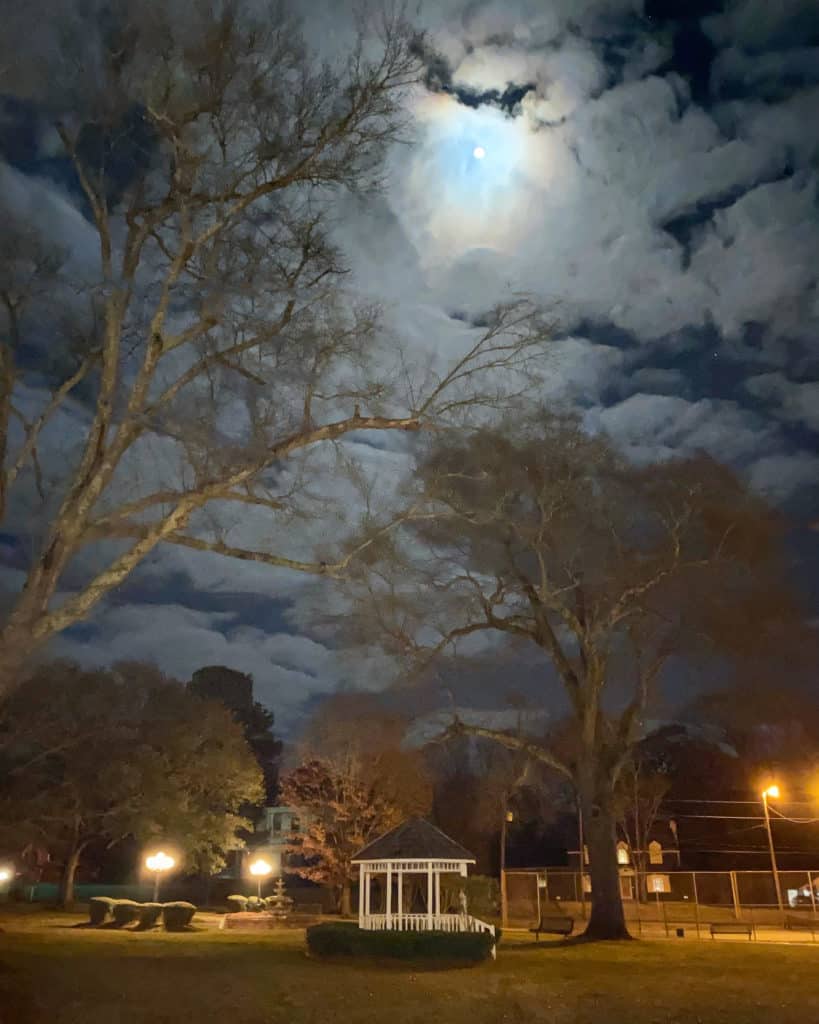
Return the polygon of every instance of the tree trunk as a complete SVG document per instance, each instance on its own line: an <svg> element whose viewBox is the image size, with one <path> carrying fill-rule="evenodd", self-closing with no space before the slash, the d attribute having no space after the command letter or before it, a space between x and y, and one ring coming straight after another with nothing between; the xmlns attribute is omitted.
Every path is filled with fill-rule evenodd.
<svg viewBox="0 0 819 1024"><path fill-rule="evenodd" d="M591 914L583 937L596 940L621 940L630 938L626 924L620 886L620 880L616 852L616 823L609 799L583 804L586 836L589 852L589 872L591 880Z"/></svg>
<svg viewBox="0 0 819 1024"><path fill-rule="evenodd" d="M349 880L346 880L341 887L339 908L342 916L351 916L352 911L351 894L351 884Z"/></svg>
<svg viewBox="0 0 819 1024"><path fill-rule="evenodd" d="M7 627L0 635L0 699L9 695L25 677L25 668L32 654L37 648L36 642L24 631Z"/></svg>
<svg viewBox="0 0 819 1024"><path fill-rule="evenodd" d="M74 885L76 873L85 844L77 844L71 851L64 864L60 880L58 900L60 906L66 907L74 902Z"/></svg>

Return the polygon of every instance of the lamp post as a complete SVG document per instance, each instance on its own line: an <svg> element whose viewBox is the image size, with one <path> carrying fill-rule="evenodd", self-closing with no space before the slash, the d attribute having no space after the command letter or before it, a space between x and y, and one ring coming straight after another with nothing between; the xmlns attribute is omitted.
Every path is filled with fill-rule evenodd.
<svg viewBox="0 0 819 1024"><path fill-rule="evenodd" d="M778 868L776 858L771 825L768 802L769 799L777 799L781 796L779 786L774 784L767 787L762 793L762 797L766 829L776 893L779 911L783 912L783 903Z"/></svg>
<svg viewBox="0 0 819 1024"><path fill-rule="evenodd" d="M257 895L261 900L261 894L262 884L264 880L272 871L272 867L267 861L262 858L258 858L251 864L249 869L251 874L257 879Z"/></svg>
<svg viewBox="0 0 819 1024"><path fill-rule="evenodd" d="M175 866L175 859L160 850L153 854L146 857L145 863L148 870L154 873L154 881L153 902L158 902L160 883L160 878L162 873L169 870Z"/></svg>
<svg viewBox="0 0 819 1024"><path fill-rule="evenodd" d="M501 914L502 928L508 928L508 903L506 869L507 826L514 822L514 812L508 808L507 798L505 795L503 803L501 826L500 853L500 881L501 903Z"/></svg>

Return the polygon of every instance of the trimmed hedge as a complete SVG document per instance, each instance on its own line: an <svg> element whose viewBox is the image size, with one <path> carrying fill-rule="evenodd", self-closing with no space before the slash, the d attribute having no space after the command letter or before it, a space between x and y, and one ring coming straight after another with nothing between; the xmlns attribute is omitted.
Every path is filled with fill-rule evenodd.
<svg viewBox="0 0 819 1024"><path fill-rule="evenodd" d="M109 921L114 905L119 901L109 897L99 897L92 897L89 901L89 923L94 926L100 926Z"/></svg>
<svg viewBox="0 0 819 1024"><path fill-rule="evenodd" d="M107 897L93 897L89 902L89 921L91 925L99 927L109 924L112 916L115 927L122 927L137 921L139 930L145 930L155 927L161 916L166 930L176 931L184 930L193 918L197 908L192 904L185 902L163 904L154 902L140 903L130 900L120 900Z"/></svg>
<svg viewBox="0 0 819 1024"><path fill-rule="evenodd" d="M129 924L139 919L140 913L140 904L134 901L128 900L116 900L112 908L112 911L114 923L119 927Z"/></svg>
<svg viewBox="0 0 819 1024"><path fill-rule="evenodd" d="M307 945L311 954L321 957L340 955L391 958L405 960L436 959L443 961L462 961L476 963L488 958L498 938L490 934L479 932L443 932L427 931L411 932L362 930L352 922L326 922L307 928Z"/></svg>
<svg viewBox="0 0 819 1024"><path fill-rule="evenodd" d="M162 908L162 916L165 929L169 931L180 931L185 929L190 923L197 909L194 905L188 902L181 901L164 904Z"/></svg>
<svg viewBox="0 0 819 1024"><path fill-rule="evenodd" d="M227 897L227 901L230 912L243 912L247 910L248 898L243 895L231 895Z"/></svg>
<svg viewBox="0 0 819 1024"><path fill-rule="evenodd" d="M139 905L138 916L138 928L146 930L156 926L162 914L163 908L163 904L150 902Z"/></svg>

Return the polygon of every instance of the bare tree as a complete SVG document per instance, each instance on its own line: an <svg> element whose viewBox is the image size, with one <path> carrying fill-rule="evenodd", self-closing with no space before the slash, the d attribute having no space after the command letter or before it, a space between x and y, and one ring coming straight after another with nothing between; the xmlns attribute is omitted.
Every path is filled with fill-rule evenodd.
<svg viewBox="0 0 819 1024"><path fill-rule="evenodd" d="M583 812L590 855L593 905L587 932L590 938L627 937L615 854L616 790L642 728L652 692L670 658L681 653L690 661L716 651L725 656L758 648L795 614L794 606L769 568L778 555L776 520L767 508L746 493L729 472L706 459L682 460L641 468L624 462L605 439L588 437L575 422L539 414L499 428L484 429L470 435L435 439L418 472L423 494L403 531L381 541L381 562L358 589L360 629L378 632L393 649L421 660L455 649L469 654L469 643L531 645L542 654L543 701L548 704L556 676L570 702L569 737L563 749L513 732L454 722L450 732L491 738L555 770L575 785Z"/></svg>
<svg viewBox="0 0 819 1024"><path fill-rule="evenodd" d="M489 314L449 359L413 367L382 340L377 310L344 295L344 259L331 238L334 192L377 187L382 154L402 134L401 98L417 76L412 29L399 17L382 18L377 47L364 35L346 61L329 66L313 60L285 6L246 2L214 3L119 0L64 11L54 22L60 45L46 69L22 46L15 67L40 89L36 98L71 169L82 216L77 244L54 245L43 225L6 210L0 266L0 507L6 532L15 534L22 584L0 632L0 694L9 688L26 658L44 641L82 618L162 543L322 575L341 573L358 550L356 545L301 557L292 519L317 512L309 453L359 430L416 431L500 394L497 372L523 363L545 334L526 302L514 302ZM263 524L250 539L228 535L239 521Z"/></svg>
<svg viewBox="0 0 819 1024"><path fill-rule="evenodd" d="M647 895L644 882L650 861L646 859L663 802L671 787L670 766L665 762L651 758L638 746L620 773L619 787L615 800L618 810L618 827L631 851L636 876L637 898L643 902Z"/></svg>

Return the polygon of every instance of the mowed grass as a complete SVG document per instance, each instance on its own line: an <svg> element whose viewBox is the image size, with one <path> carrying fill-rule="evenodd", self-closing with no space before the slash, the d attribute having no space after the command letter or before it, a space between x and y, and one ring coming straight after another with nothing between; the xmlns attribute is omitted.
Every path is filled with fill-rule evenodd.
<svg viewBox="0 0 819 1024"><path fill-rule="evenodd" d="M0 1022L4 1024L126 1024L228 1021L232 1024L370 1024L530 1024L752 1024L811 1024L819 1019L819 946L776 946L729 940L714 942L643 942L562 946L541 942L540 948L511 939L503 943L496 962L472 968L436 970L420 966L313 961L305 956L303 931L287 931L253 935L206 930L177 935L158 932L136 934L71 928L77 917L37 915L13 919L0 913Z"/></svg>

